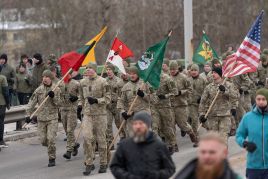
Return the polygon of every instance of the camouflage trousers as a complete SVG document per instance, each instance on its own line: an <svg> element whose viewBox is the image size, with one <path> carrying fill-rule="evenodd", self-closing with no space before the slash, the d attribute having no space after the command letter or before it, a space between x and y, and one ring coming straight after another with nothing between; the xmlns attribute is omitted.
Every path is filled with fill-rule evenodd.
<svg viewBox="0 0 268 179"><path fill-rule="evenodd" d="M114 121L117 128L118 130L121 124L122 120L120 116L119 112L116 108L116 106L112 109L107 109L107 129L106 133L107 139L107 144L110 145L113 139L113 121ZM125 133L124 130L121 130L120 135L120 137L125 137Z"/></svg>
<svg viewBox="0 0 268 179"><path fill-rule="evenodd" d="M63 126L64 129L67 137L67 144L66 148L68 152L69 151L72 152L75 145L75 136L74 132L77 125L77 118L76 109L67 109L61 108L61 119Z"/></svg>
<svg viewBox="0 0 268 179"><path fill-rule="evenodd" d="M209 116L208 118L208 122L210 130L214 131L219 132L221 136L225 139L227 145L228 143L228 135L230 131L231 127L231 121L230 116Z"/></svg>
<svg viewBox="0 0 268 179"><path fill-rule="evenodd" d="M187 123L189 114L188 107L186 106L178 106L173 108L175 117L175 121L179 128L183 131L189 133L193 131L191 126L188 122Z"/></svg>
<svg viewBox="0 0 268 179"><path fill-rule="evenodd" d="M55 140L57 135L58 127L58 120L56 115L55 118L49 121L42 121L38 120L38 128L41 144L46 147L47 147L48 155L49 159L55 159L56 157L56 149Z"/></svg>
<svg viewBox="0 0 268 179"><path fill-rule="evenodd" d="M83 129L84 143L83 145L84 149L85 161L85 165L92 165L95 155L95 149L94 145L97 141L98 145L98 149L100 157L100 165L107 165L107 143L106 139L107 121L107 116L106 114L104 115L92 116L86 115L84 116L82 124Z"/></svg>
<svg viewBox="0 0 268 179"><path fill-rule="evenodd" d="M174 128L174 116L173 111L169 108L155 108L157 109L152 109L152 120L153 118L152 125L152 130L157 134L162 137L164 137L165 141L169 147L173 146L177 144L176 140L176 136Z"/></svg>
<svg viewBox="0 0 268 179"><path fill-rule="evenodd" d="M189 109L189 112L190 124L194 133L196 134L194 135L198 135L198 131L197 131L199 126L198 113L198 105L190 105L188 109Z"/></svg>

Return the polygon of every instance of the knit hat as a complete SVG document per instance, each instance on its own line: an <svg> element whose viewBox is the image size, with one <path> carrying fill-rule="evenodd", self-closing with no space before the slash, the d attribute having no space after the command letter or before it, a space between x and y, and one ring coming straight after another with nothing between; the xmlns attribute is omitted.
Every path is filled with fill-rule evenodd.
<svg viewBox="0 0 268 179"><path fill-rule="evenodd" d="M149 129L151 126L152 119L150 114L146 111L140 111L136 113L135 113L133 117L132 121L136 121L139 120L145 123L148 127Z"/></svg>
<svg viewBox="0 0 268 179"><path fill-rule="evenodd" d="M51 54L48 56L48 60L55 62L57 61L56 56L55 54Z"/></svg>
<svg viewBox="0 0 268 179"><path fill-rule="evenodd" d="M259 95L261 95L265 97L268 102L268 89L264 88L260 88L260 89L256 91L256 96Z"/></svg>
<svg viewBox="0 0 268 179"><path fill-rule="evenodd" d="M133 73L138 74L138 70L136 66L130 66L127 71L129 72L127 73Z"/></svg>
<svg viewBox="0 0 268 179"><path fill-rule="evenodd" d="M264 54L263 53L260 57L261 62L266 62L268 59L266 55Z"/></svg>
<svg viewBox="0 0 268 179"><path fill-rule="evenodd" d="M36 63L38 65L42 63L43 62L42 55L39 53L37 53L32 56L40 62Z"/></svg>
<svg viewBox="0 0 268 179"><path fill-rule="evenodd" d="M170 62L168 58L164 58L163 63L163 64L167 64L165 65L169 66Z"/></svg>
<svg viewBox="0 0 268 179"><path fill-rule="evenodd" d="M45 70L42 74L43 78L45 76L50 78L52 81L54 78L54 77L51 71L49 70Z"/></svg>
<svg viewBox="0 0 268 179"><path fill-rule="evenodd" d="M178 70L178 66L179 67L177 62L176 61L172 61L169 66L170 70Z"/></svg>
<svg viewBox="0 0 268 179"><path fill-rule="evenodd" d="M6 54L2 54L0 57L0 59L4 59L5 61L6 62L7 62L8 58Z"/></svg>
<svg viewBox="0 0 268 179"><path fill-rule="evenodd" d="M93 69L96 73L97 70L97 64L95 63L90 62L86 67L87 68Z"/></svg>
<svg viewBox="0 0 268 179"><path fill-rule="evenodd" d="M218 67L214 67L212 70L212 72L216 72L221 78L222 76L222 69Z"/></svg>
<svg viewBox="0 0 268 179"><path fill-rule="evenodd" d="M107 63L106 69L108 69L108 68L112 70L114 73L115 69L115 66L109 63L108 65Z"/></svg>
<svg viewBox="0 0 268 179"><path fill-rule="evenodd" d="M199 66L196 64L192 64L190 70L197 71L199 71Z"/></svg>

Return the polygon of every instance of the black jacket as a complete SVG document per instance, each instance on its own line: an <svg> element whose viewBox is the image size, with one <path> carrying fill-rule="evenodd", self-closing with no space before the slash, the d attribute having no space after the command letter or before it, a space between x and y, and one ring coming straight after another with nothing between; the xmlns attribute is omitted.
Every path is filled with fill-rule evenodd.
<svg viewBox="0 0 268 179"><path fill-rule="evenodd" d="M135 143L132 138L125 139L120 143L118 148L115 153L112 161L110 167L112 173L116 179L167 179L172 176L175 171L175 167L168 150L164 143L152 132L150 132L145 142L141 143Z"/></svg>
<svg viewBox="0 0 268 179"><path fill-rule="evenodd" d="M196 179L195 175L195 171L197 166L197 159L195 159L191 161L176 175L175 179ZM235 173L233 172L229 165L227 161L225 161L224 164L224 171L222 176L216 179L237 179L240 177Z"/></svg>

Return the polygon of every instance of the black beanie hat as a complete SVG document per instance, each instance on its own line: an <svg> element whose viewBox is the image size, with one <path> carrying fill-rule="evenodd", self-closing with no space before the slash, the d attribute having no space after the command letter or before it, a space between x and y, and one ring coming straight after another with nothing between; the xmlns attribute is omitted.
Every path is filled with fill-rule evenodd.
<svg viewBox="0 0 268 179"><path fill-rule="evenodd" d="M151 115L146 111L141 111L136 113L135 113L132 120L133 121L139 120L144 122L148 127L149 128L151 128L151 124L152 120Z"/></svg>
<svg viewBox="0 0 268 179"><path fill-rule="evenodd" d="M4 59L7 63L8 58L6 54L1 54L0 59Z"/></svg>
<svg viewBox="0 0 268 179"><path fill-rule="evenodd" d="M217 72L215 73L219 74L220 77L222 77L222 69L218 67L214 67L212 70L212 72Z"/></svg>
<svg viewBox="0 0 268 179"><path fill-rule="evenodd" d="M38 65L42 63L43 62L42 55L39 53L37 53L33 55L34 58L38 60L40 61L36 64Z"/></svg>

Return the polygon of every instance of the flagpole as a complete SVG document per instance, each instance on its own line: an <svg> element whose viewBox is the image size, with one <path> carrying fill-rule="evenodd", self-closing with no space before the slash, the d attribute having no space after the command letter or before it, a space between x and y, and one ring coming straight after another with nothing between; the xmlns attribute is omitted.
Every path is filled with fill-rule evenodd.
<svg viewBox="0 0 268 179"><path fill-rule="evenodd" d="M209 117L208 116L208 115L212 109L212 107L213 107L215 103L217 98L218 98L220 91L219 89L218 89L216 94L212 102L209 107L207 113L206 111L205 118ZM222 85L224 85L229 77L229 76L232 71L234 67L237 63L236 61L232 64L231 69L227 74L226 77L222 83ZM199 131L202 125L202 123L200 123L198 127L197 132Z"/></svg>
<svg viewBox="0 0 268 179"><path fill-rule="evenodd" d="M107 153L108 157L108 162L111 155L110 154L111 149L118 137L122 129L126 122L126 120L123 120L121 123L121 124L118 130L111 143L109 146ZM133 109L134 105L136 102L138 98L138 95L136 95L128 110L127 114L130 115L131 115L132 107ZM140 89L142 89L142 91L145 87L145 84L144 81Z"/></svg>
<svg viewBox="0 0 268 179"><path fill-rule="evenodd" d="M67 72L61 79L62 80L58 81L54 88L52 89L53 93L57 88L68 75L72 72L72 68L70 68ZM34 112L34 113L31 114L30 119L32 119L41 108L42 106L43 108L43 106L48 99L50 97L47 95L46 97ZM30 123L25 123L22 128L24 128Z"/></svg>
<svg viewBox="0 0 268 179"><path fill-rule="evenodd" d="M107 60L106 59L103 69L102 67L101 78L103 76L104 72L104 71L106 68L107 64ZM118 29L116 33L115 39L116 37L117 39L119 32L120 34L120 29ZM112 40L112 42L113 42L113 41Z"/></svg>

